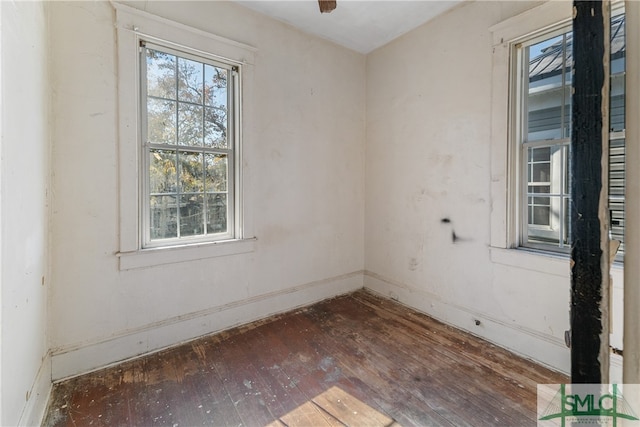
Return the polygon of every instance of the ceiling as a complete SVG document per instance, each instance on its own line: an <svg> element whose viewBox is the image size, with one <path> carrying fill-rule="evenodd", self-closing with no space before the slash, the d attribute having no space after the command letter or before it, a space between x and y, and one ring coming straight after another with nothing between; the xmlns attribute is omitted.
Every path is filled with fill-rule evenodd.
<svg viewBox="0 0 640 427"><path fill-rule="evenodd" d="M391 1L369 0L365 1L353 0L337 0L337 8L330 13L320 14L317 0L282 0L278 1L266 0L235 0L240 4L266 15L289 24L303 31L331 41L361 53L366 54L455 6L465 0L417 0L407 1L397 0Z"/></svg>

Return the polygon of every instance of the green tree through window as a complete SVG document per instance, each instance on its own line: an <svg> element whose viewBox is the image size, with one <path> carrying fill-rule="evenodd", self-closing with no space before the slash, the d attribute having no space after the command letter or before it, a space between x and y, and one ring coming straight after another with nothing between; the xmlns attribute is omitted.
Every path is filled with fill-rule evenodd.
<svg viewBox="0 0 640 427"><path fill-rule="evenodd" d="M146 161L145 196L143 209L146 213L145 242L150 243L167 241L212 240L230 237L233 215L233 140L231 136L233 108L232 74L235 70L232 65L223 64L146 43L142 48L143 80L143 137Z"/></svg>

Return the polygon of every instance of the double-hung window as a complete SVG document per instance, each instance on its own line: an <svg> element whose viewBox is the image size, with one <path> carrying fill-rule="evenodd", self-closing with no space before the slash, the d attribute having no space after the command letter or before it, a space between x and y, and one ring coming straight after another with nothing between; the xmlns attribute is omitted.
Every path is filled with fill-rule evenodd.
<svg viewBox="0 0 640 427"><path fill-rule="evenodd" d="M251 122L255 55L257 51L254 47L114 2L117 30L119 135L118 151L119 269L126 270L151 267L251 252L254 248L251 204L243 190L250 177L249 159L242 156L244 147L251 146L252 133L245 123Z"/></svg>
<svg viewBox="0 0 640 427"><path fill-rule="evenodd" d="M528 38L514 45L512 53L515 96L511 96L517 109L513 115L516 175L514 180L517 194L516 215L518 246L559 252L568 251L571 238L571 175L569 171L571 127L572 32L570 26L555 29ZM624 122L624 72L625 66L624 13L613 11L611 23L611 51L609 187L610 223L612 238L624 241ZM618 260L623 256L620 250Z"/></svg>
<svg viewBox="0 0 640 427"><path fill-rule="evenodd" d="M142 167L142 239L144 248L214 240L227 240L234 237L235 201L234 171L237 134L237 84L239 69L237 65L226 63L220 60L142 40L140 46L141 104L141 138L143 146Z"/></svg>

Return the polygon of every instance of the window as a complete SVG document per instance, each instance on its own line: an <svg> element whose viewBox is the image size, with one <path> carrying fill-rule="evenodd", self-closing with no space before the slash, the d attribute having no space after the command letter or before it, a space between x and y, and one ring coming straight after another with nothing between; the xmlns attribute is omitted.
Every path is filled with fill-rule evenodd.
<svg viewBox="0 0 640 427"><path fill-rule="evenodd" d="M144 150L142 171L144 188L142 202L144 247L211 240L222 240L234 237L234 159L236 135L235 126L238 66L176 50L141 40L141 112L143 125L141 131Z"/></svg>
<svg viewBox="0 0 640 427"><path fill-rule="evenodd" d="M519 146L522 175L521 204L527 208L522 210L522 233L521 242L523 246L552 245L563 248L569 244L569 208L568 155L570 139L571 85L570 44L571 34L568 32L557 35L545 35L523 44L517 48L519 76L527 76L519 85L521 91Z"/></svg>
<svg viewBox="0 0 640 427"><path fill-rule="evenodd" d="M116 254L122 271L252 252L254 247L251 197L245 196L245 187L251 180L250 156L243 157L243 148L252 146L253 130L245 124L251 122L253 110L255 48L118 3L114 2L117 23L118 91L118 179L119 249Z"/></svg>
<svg viewBox="0 0 640 427"><path fill-rule="evenodd" d="M514 71L516 79L514 100L517 110L513 116L516 151L515 159L517 203L515 210L518 224L517 235L519 246L563 252L569 249L571 234L571 204L569 163L570 159L572 34L569 26L538 34L513 45ZM625 125L624 108L624 72L625 68L624 15L619 11L612 13L611 30L610 146L609 202L612 238L624 241L624 129ZM623 244L617 258L622 260Z"/></svg>

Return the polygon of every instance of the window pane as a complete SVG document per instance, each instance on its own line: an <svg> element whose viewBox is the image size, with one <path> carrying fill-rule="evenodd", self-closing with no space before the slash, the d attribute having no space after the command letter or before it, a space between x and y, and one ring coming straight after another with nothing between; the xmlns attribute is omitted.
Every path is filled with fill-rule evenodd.
<svg viewBox="0 0 640 427"><path fill-rule="evenodd" d="M566 82L562 79L567 73L567 54L565 37L561 35L543 41L528 47L529 65L528 63L529 76L527 84L527 98L526 102L527 110L527 141L563 138L563 129L566 113L565 109L567 88Z"/></svg>
<svg viewBox="0 0 640 427"><path fill-rule="evenodd" d="M152 239L160 239L177 237L177 213L176 196L150 196L150 231Z"/></svg>
<svg viewBox="0 0 640 427"><path fill-rule="evenodd" d="M147 94L150 96L168 99L175 99L176 95L176 57L172 55L147 48Z"/></svg>
<svg viewBox="0 0 640 427"><path fill-rule="evenodd" d="M558 139L562 138L561 107L555 107L541 108L545 103L552 104L560 104L562 93L555 91L548 93L530 97L531 103L531 109L528 115L528 122L529 126L528 137L529 141L539 140Z"/></svg>
<svg viewBox="0 0 640 427"><path fill-rule="evenodd" d="M530 179L531 182L550 182L550 163L534 163L532 166L532 175Z"/></svg>
<svg viewBox="0 0 640 427"><path fill-rule="evenodd" d="M226 110L227 106L227 70L212 66L207 64L205 67L205 105L222 108Z"/></svg>
<svg viewBox="0 0 640 427"><path fill-rule="evenodd" d="M178 96L180 101L185 101L198 104L203 104L203 64L198 62L182 58L178 58Z"/></svg>
<svg viewBox="0 0 640 427"><path fill-rule="evenodd" d="M617 196L624 197L625 193L625 139L615 139L610 141L609 156L609 196Z"/></svg>
<svg viewBox="0 0 640 427"><path fill-rule="evenodd" d="M625 29L625 14L619 14L611 18L611 45L610 49L611 57L611 75L624 72L625 68L625 54L626 50Z"/></svg>
<svg viewBox="0 0 640 427"><path fill-rule="evenodd" d="M550 197L533 197L533 204L535 205L546 206L550 206Z"/></svg>
<svg viewBox="0 0 640 427"><path fill-rule="evenodd" d="M203 194L192 194L190 195L180 195L180 232L181 236L189 236L200 235L204 233L203 210Z"/></svg>
<svg viewBox="0 0 640 427"><path fill-rule="evenodd" d="M176 159L176 155L175 151L157 150L150 150L149 177L149 188L150 194L167 193L175 193L177 189Z"/></svg>
<svg viewBox="0 0 640 427"><path fill-rule="evenodd" d="M549 218L550 214L550 206L539 206L533 205L533 220L532 224L539 225L544 225L546 226L550 224Z"/></svg>
<svg viewBox="0 0 640 427"><path fill-rule="evenodd" d="M562 121L563 125L563 138L571 138L571 119L572 97L570 88L572 83L569 80L566 87L565 85L564 98L563 119Z"/></svg>
<svg viewBox="0 0 640 427"><path fill-rule="evenodd" d="M227 170L228 157L223 154L205 154L205 164L206 170L205 191L208 192L223 192L227 191L227 185L228 179Z"/></svg>
<svg viewBox="0 0 640 427"><path fill-rule="evenodd" d="M564 225L563 232L563 245L570 245L571 227L571 202L570 198L566 197L563 200Z"/></svg>
<svg viewBox="0 0 640 427"><path fill-rule="evenodd" d="M617 198L615 199L610 199L609 203L610 215L611 231L610 235L611 239L617 240L621 242L621 245L618 251L619 256L624 252L624 238L625 216L625 208L624 199Z"/></svg>
<svg viewBox="0 0 640 427"><path fill-rule="evenodd" d="M179 152L180 174L180 191L183 193L201 193L204 191L204 187L202 153L184 152Z"/></svg>
<svg viewBox="0 0 640 427"><path fill-rule="evenodd" d="M203 130L203 107L184 103L179 103L178 107L179 109L178 116L179 144L193 146L202 146Z"/></svg>
<svg viewBox="0 0 640 427"><path fill-rule="evenodd" d="M205 137L204 142L206 147L227 148L227 113L226 108L218 107L205 107L205 120L204 124L205 130Z"/></svg>
<svg viewBox="0 0 640 427"><path fill-rule="evenodd" d="M625 215L625 187L626 183L625 172L625 139L614 139L610 141L609 160L609 202L611 238L622 242L615 260L622 261L624 252L624 237Z"/></svg>
<svg viewBox="0 0 640 427"><path fill-rule="evenodd" d="M207 231L209 234L227 232L227 194L207 194Z"/></svg>
<svg viewBox="0 0 640 427"><path fill-rule="evenodd" d="M538 148L528 148L527 178L529 185L534 184L548 183L550 181L551 165L551 147L540 147Z"/></svg>
<svg viewBox="0 0 640 427"><path fill-rule="evenodd" d="M529 156L531 161L539 162L542 161L548 162L550 158L551 148L552 147L542 147L540 148L531 148L529 151Z"/></svg>
<svg viewBox="0 0 640 427"><path fill-rule="evenodd" d="M625 110L624 83L625 85L624 75L612 77L611 82L610 115L610 131L615 132L619 132L625 130Z"/></svg>
<svg viewBox="0 0 640 427"><path fill-rule="evenodd" d="M625 19L624 14L612 17L611 27L611 59L610 70L611 74L610 87L610 131L621 131L625 129L625 100L624 96L625 92L625 58L626 54L625 43Z"/></svg>
<svg viewBox="0 0 640 427"><path fill-rule="evenodd" d="M568 195L570 194L571 185L572 177L570 172L571 158L571 154L570 146L563 146L563 163L564 169L563 173L564 177L564 183L562 189L563 194Z"/></svg>
<svg viewBox="0 0 640 427"><path fill-rule="evenodd" d="M176 138L175 116L176 110L176 103L172 101L168 101L152 98L148 98L147 103L147 141L153 143L160 143L175 144Z"/></svg>
<svg viewBox="0 0 640 427"><path fill-rule="evenodd" d="M529 193L538 194L546 194L550 193L550 186L546 185L529 185L528 190Z"/></svg>

